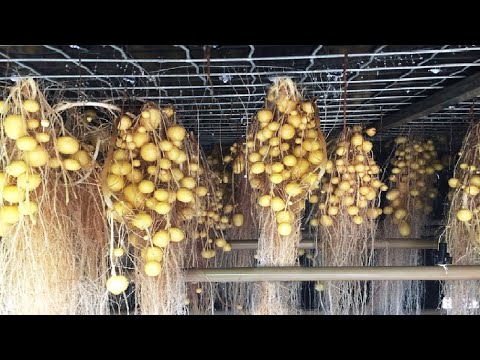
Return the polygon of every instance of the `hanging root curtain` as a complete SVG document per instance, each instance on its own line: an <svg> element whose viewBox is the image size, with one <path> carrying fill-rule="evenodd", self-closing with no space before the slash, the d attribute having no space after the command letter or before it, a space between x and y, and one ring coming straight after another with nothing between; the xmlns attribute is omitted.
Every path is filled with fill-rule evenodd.
<svg viewBox="0 0 480 360"><path fill-rule="evenodd" d="M479 172L480 164L480 125L477 120L469 130L464 140L454 172L454 177L449 180L449 185L452 189L449 195L450 207L445 235L445 239L448 245L448 250L451 254L454 265L480 265L480 220L479 215L480 203L478 194L480 190L480 176ZM472 314L480 315L480 280L462 280L460 281L445 281L444 286L444 300L443 304L449 314L461 315Z"/></svg>

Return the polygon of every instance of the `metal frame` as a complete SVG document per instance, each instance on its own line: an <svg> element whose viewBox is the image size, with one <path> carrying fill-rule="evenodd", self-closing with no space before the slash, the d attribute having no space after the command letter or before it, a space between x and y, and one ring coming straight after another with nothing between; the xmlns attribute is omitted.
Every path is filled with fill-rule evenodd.
<svg viewBox="0 0 480 360"><path fill-rule="evenodd" d="M373 245L375 249L436 249L438 246L438 240L434 239L398 239L393 238L389 239L384 239L376 240ZM241 250L256 249L258 245L258 240L255 239L251 240L229 240L232 249L237 250ZM316 241L313 239L304 239L296 246L300 249L316 249Z"/></svg>
<svg viewBox="0 0 480 360"><path fill-rule="evenodd" d="M378 123L378 128L383 131L404 124L422 117L431 115L438 111L466 100L480 96L480 73L476 73L476 74L463 79L449 87L444 89L423 100L409 106L401 112L398 112ZM449 116L456 115L456 113L449 112ZM466 110L470 109L462 109Z"/></svg>
<svg viewBox="0 0 480 360"><path fill-rule="evenodd" d="M42 82L48 95L54 97L60 95L68 100L79 101L108 101L120 106L137 106L143 102L151 101L176 105L179 120L190 130L199 134L200 142L207 144L220 135L222 143L231 143L244 133L251 118L262 105L266 90L275 77L290 76L299 83L305 97L316 97L319 106L323 130L327 132L341 128L343 122L341 109L343 53L329 53L329 45L312 45L310 54L292 50L290 55L265 56L264 45L222 46L223 56L213 51L210 61L210 77L213 87L209 86L204 66L208 60L199 55L202 48L191 45L161 45L149 46L149 53L141 53L134 46L112 45L97 46L57 45L30 46L31 55L22 46L0 45L0 84L9 85L19 78L32 77ZM347 124L368 123L379 123L389 117L401 116L402 111L422 100L480 71L480 47L475 45L411 46L379 45L368 51L348 54L348 70ZM424 133L433 129L439 133L452 134L461 138L469 123L469 111L473 98L412 119L405 125L395 125L382 134L383 138L406 133Z"/></svg>
<svg viewBox="0 0 480 360"><path fill-rule="evenodd" d="M423 266L419 267L411 266L369 267L284 267L269 268L267 267L249 268L222 268L200 269L191 269L186 271L186 281L195 283L198 282L240 282L281 281L368 281L391 280L480 280L480 266L464 266L456 265L454 266Z"/></svg>

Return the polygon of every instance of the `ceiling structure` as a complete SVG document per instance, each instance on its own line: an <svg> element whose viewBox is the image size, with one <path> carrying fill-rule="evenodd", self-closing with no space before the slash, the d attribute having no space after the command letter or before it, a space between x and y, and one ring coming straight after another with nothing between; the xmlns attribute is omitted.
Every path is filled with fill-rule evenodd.
<svg viewBox="0 0 480 360"><path fill-rule="evenodd" d="M453 135L461 139L471 120L471 112L480 110L475 101L480 94L480 86L470 86L469 91L454 89L459 82L478 84L473 80L480 71L480 45L347 45L343 46L323 45L58 45L0 45L0 85L5 89L20 77L32 77L41 82L42 87L52 99L107 101L127 108L136 107L147 101L153 101L162 105L172 104L176 107L178 120L198 135L202 144L221 142L227 144L241 137L255 112L262 106L267 89L277 77L289 76L299 84L305 98L317 98L323 130L328 133L343 127L342 99L344 89L343 68L345 64L348 87L346 105L347 125L371 123L381 125L385 119L390 125L381 135L386 137L407 133L430 134L434 131L439 134ZM425 107L424 111L412 111L441 90L445 93L443 97L461 99L444 107Z"/></svg>

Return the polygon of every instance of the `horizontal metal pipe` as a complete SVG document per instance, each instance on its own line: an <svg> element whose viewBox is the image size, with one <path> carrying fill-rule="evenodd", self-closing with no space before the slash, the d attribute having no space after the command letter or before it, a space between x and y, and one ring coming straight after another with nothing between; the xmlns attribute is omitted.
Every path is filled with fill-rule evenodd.
<svg viewBox="0 0 480 360"><path fill-rule="evenodd" d="M207 108L205 103L200 103L196 104L190 104L188 109L183 103L181 108L177 108L177 113L181 113L185 114L190 113L203 113L208 112L215 113L219 112L224 113L229 113L232 111L239 113L247 111L257 111L261 107L245 107L245 105L241 103L233 103L233 105L237 105L237 107L230 107L231 103L225 103L230 106L222 108L220 106ZM471 107L453 107L447 111L449 112L436 112L429 115L430 116L439 116L464 115L472 110ZM401 103L390 102L388 103L347 104L347 109L350 107L376 107L391 106L391 107L400 105L404 106L412 103L404 102ZM319 110L332 109L336 110L340 108L340 104L330 105L324 105L318 104ZM368 112L377 111L380 109L368 109L364 110L358 109L353 110L346 110L352 112L357 112L364 111ZM382 111L394 111L395 109L387 108ZM480 107L475 107L472 111L480 111ZM212 106L219 105L214 103L208 105Z"/></svg>
<svg viewBox="0 0 480 360"><path fill-rule="evenodd" d="M227 117L232 115L239 116L245 115L245 113L249 111L251 112L255 112L259 109L238 109L233 113L226 109L221 112L217 112L209 111L207 109L199 112L203 116L216 117L223 116L221 117L227 116ZM358 109L347 109L346 112L349 113L378 113L379 109L370 109L366 110ZM184 116L190 116L188 117L196 116L198 112L194 110L187 111L177 110L177 114L184 114ZM383 112L387 112L396 111L396 109L384 109ZM331 111L332 114L337 111ZM459 114L464 115L463 112ZM454 115L456 114L451 114Z"/></svg>
<svg viewBox="0 0 480 360"><path fill-rule="evenodd" d="M222 132L234 132L237 127L241 128L245 128L248 122L238 123L232 121L235 120L226 118L222 120L204 119L192 119L179 121L183 124L187 126L193 126L197 127L196 130L203 131L208 131L211 129L215 131ZM342 117L337 118L321 119L321 128L323 132L326 129L336 128L342 125L338 123ZM352 117L349 122L349 125L363 124L362 119L365 119L365 117ZM221 124L229 127L227 128L219 128L220 123ZM463 125L465 122L459 122L458 125Z"/></svg>
<svg viewBox="0 0 480 360"><path fill-rule="evenodd" d="M226 115L223 117L212 118L208 117L183 117L181 122L185 124L193 124L197 125L200 120L201 126L200 131L208 129L209 125L215 126L215 129L219 131L235 131L236 126L246 126L249 119L236 118ZM447 118L431 118L413 122L417 127L422 126L430 127L435 129L439 125L462 125L471 123L468 119L452 119L451 121ZM340 114L339 116L325 117L321 118L321 127L327 126L338 125L338 121L342 118ZM380 115L371 115L370 117L364 116L355 116L351 115L350 118L349 125L362 122L358 119L367 118L374 118ZM394 130L396 131L402 131L409 130L412 125L407 126L409 127L400 127ZM219 129L218 126L220 123L226 126L229 125L235 126L234 128L227 128Z"/></svg>
<svg viewBox="0 0 480 360"><path fill-rule="evenodd" d="M259 107L252 107L244 104L263 104L265 100L251 101L246 100L242 102L214 102L202 103L204 102L197 103L181 104L185 110L179 110L183 112L187 112L187 106L189 111L194 112L199 110L202 111L221 111L226 112L231 110L231 106L235 110L258 110ZM357 104L346 104L346 108L353 107L365 107L388 106L407 105L412 103L404 102L383 102L381 103L371 103L365 104L361 103ZM339 108L342 104L338 104L328 105L318 104L319 109L332 108ZM220 105L229 105L221 109Z"/></svg>
<svg viewBox="0 0 480 360"><path fill-rule="evenodd" d="M196 121L201 119L202 125L208 123L209 121L213 123L217 123L223 119L230 121L239 121L243 119L246 121L247 119L241 116L234 116L236 117L226 115L223 117L212 118L208 116L198 117L192 116L186 117L182 117L182 121ZM350 114L349 119L359 118L361 119L369 117L375 118L381 115L379 112L374 114ZM336 115L332 114L331 116L321 117L321 123L330 122L336 122L343 115ZM368 120L373 120L372 118Z"/></svg>
<svg viewBox="0 0 480 360"><path fill-rule="evenodd" d="M129 63L133 61L141 63L201 63L209 61L210 63L223 62L240 62L263 61L276 61L299 60L343 58L345 54L322 54L318 55L306 55L250 58L249 57L241 58L212 58L208 60L204 58L200 59L136 59L138 58L122 59L100 58L99 59L91 58L72 59L66 58L20 58L14 60L25 62L78 62L79 60L83 63L92 62L108 62ZM348 54L349 58L367 57L371 56L380 57L419 54L426 54L455 53L473 51L480 51L479 47L464 47L462 48L434 49L403 51L368 53L356 53Z"/></svg>
<svg viewBox="0 0 480 360"><path fill-rule="evenodd" d="M438 241L433 239L412 239L391 238L387 239L382 239L374 242L374 249L436 249L438 245ZM254 239L250 240L228 240L234 250L256 249L258 245L258 241ZM307 249L311 249L315 248L315 239L304 239L299 243L298 248Z"/></svg>
<svg viewBox="0 0 480 360"><path fill-rule="evenodd" d="M446 311L442 309L423 309L425 310L421 310L419 314L412 312L404 315L445 315ZM300 315L323 315L327 314L323 311L317 310L301 310ZM213 315L237 315L232 311L228 311L216 310ZM381 313L376 314L375 312L374 315L385 315Z"/></svg>
<svg viewBox="0 0 480 360"><path fill-rule="evenodd" d="M446 125L450 127L445 130L449 130L455 126L469 124L472 122L468 120L467 119L459 121L437 121L434 119L428 119L431 121L417 121L413 124L409 124L409 126L401 127L395 130L402 132L408 131L412 129L412 125L414 125L421 130L430 129L436 129L441 125ZM442 119L445 120L447 119Z"/></svg>
<svg viewBox="0 0 480 360"><path fill-rule="evenodd" d="M103 100L114 101L118 100L123 101L127 100L131 102L136 101L147 101L169 99L174 99L183 100L193 98L208 99L224 97L232 98L241 97L255 97L260 96L264 97L265 94L242 94L238 95L236 94L234 95L219 95L211 96L207 95L203 96L139 96L130 96L128 99L124 97L96 97L97 100ZM366 97L347 97L347 101L350 102L370 100L400 99L421 98L428 97L425 95L390 95L386 96ZM330 98L328 99L320 99L316 101L340 102L344 100L341 98ZM238 101L238 103L243 103L246 101ZM257 102L262 102L265 100L262 99ZM188 105L192 105L189 102Z"/></svg>
<svg viewBox="0 0 480 360"><path fill-rule="evenodd" d="M104 86L98 87L99 86L93 87L86 86L78 87L55 87L45 88L45 91L57 91L61 90L66 91L83 91L118 90L128 91L129 90L157 90L155 91L164 90L176 90L172 87L164 86L118 86L114 87L112 86L108 87ZM383 88L375 88L353 89L349 90L349 93L376 92L411 90L419 90L440 89L444 88L441 86L409 86L411 87ZM215 85L211 88L226 88L230 89L239 88L248 88L248 86L243 86L231 85L225 86L219 85ZM182 90L187 90L194 89L205 90L207 86L186 86L179 88ZM342 91L339 88L334 90L328 90L314 91L311 93L318 93L322 94L327 93L337 93ZM270 84L266 84L265 87L270 86Z"/></svg>
<svg viewBox="0 0 480 360"><path fill-rule="evenodd" d="M315 267L283 267L269 268L265 267L249 268L228 268L196 269L186 270L186 282L250 282L273 281L368 281L391 280L480 280L480 266L393 266L391 267Z"/></svg>
<svg viewBox="0 0 480 360"><path fill-rule="evenodd" d="M235 110L239 109L243 110L247 109L256 110L259 108L257 107L250 107L253 106L263 104L264 100L247 100L240 102L204 102L194 103L180 104L184 108L190 107L191 111L197 111L197 109L205 111L230 111L230 106ZM405 102L383 102L379 103L371 103L365 104L361 103L357 104L346 104L346 107L364 107L387 106L407 105L411 103ZM320 109L329 108L338 108L341 104L324 105L320 103L318 106ZM221 109L221 105L229 105L226 107Z"/></svg>
<svg viewBox="0 0 480 360"><path fill-rule="evenodd" d="M230 75L239 76L275 76L289 76L307 74L311 75L316 74L331 74L336 73L341 74L344 69L340 68L338 69L302 70L286 70L255 72L217 72L209 74L211 77L232 76ZM411 70L437 69L444 68L478 67L479 67L480 63L444 63L442 64L423 65L417 66L395 66L367 68L352 68L346 69L347 73L375 72L386 71ZM197 77L199 74L186 74L155 74L148 76L151 78L184 78ZM0 63L5 63L22 60L23 59L13 59L9 60L5 59L0 59ZM28 76L17 76L13 75L7 78L14 79L28 78ZM44 62L51 59L39 59L39 62ZM34 78L44 78L47 76L37 76ZM171 69L165 69L164 71L177 69L176 67ZM86 59L82 59L82 63L84 63ZM58 59L61 60L69 60L67 59ZM88 61L92 63L96 61Z"/></svg>
<svg viewBox="0 0 480 360"><path fill-rule="evenodd" d="M157 74L127 74L129 75L121 74L96 74L92 75L82 74L78 75L66 74L56 75L58 74L52 74L50 75L38 75L24 76L18 75L0 77L0 80L11 80L13 76L14 79L30 78L34 78L34 79L47 77L53 79L81 79L79 80L88 79L99 80L105 78L122 78L126 81L136 78L153 78L157 77ZM461 75L456 75L454 76L427 76L421 77L399 78L374 79L362 80L353 80L348 82L349 84L372 83L395 82L429 81L431 80L446 79L460 79L466 77ZM312 85L319 84L323 85L334 84L343 84L343 81L338 81L320 80L316 82L299 82L303 85ZM245 86L263 86L265 84L245 84ZM232 72L231 75L235 75L238 73ZM179 89L184 87L178 86Z"/></svg>

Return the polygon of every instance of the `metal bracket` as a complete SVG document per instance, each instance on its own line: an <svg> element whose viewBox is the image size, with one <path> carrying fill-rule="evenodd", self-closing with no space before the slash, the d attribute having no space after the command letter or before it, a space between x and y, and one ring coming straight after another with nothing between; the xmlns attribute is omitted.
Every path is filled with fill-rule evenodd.
<svg viewBox="0 0 480 360"><path fill-rule="evenodd" d="M437 250L434 250L433 257L434 264L439 265L448 265L452 264L452 258L448 252L447 251L447 243L445 242L440 242Z"/></svg>

